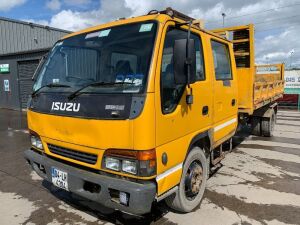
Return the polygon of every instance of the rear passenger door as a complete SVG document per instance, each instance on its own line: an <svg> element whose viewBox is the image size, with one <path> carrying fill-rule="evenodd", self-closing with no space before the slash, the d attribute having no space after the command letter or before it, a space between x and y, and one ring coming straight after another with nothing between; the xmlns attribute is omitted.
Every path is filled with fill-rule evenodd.
<svg viewBox="0 0 300 225"><path fill-rule="evenodd" d="M232 69L235 64L232 50L229 46L225 41L219 40L211 39L211 45L213 62L214 80L214 111L213 115L214 127L214 142L220 141L221 142L225 139L231 134L235 131L237 123L237 109L238 111L237 102L237 86L236 79L234 74L235 70Z"/></svg>

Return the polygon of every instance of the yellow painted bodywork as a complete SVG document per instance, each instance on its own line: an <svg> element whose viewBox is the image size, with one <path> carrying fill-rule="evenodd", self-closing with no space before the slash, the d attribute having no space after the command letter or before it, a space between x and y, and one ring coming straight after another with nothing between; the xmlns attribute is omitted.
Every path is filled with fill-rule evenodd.
<svg viewBox="0 0 300 225"><path fill-rule="evenodd" d="M254 95L253 99L254 109L257 109L268 103L272 102L281 97L282 97L284 90L284 64L275 64L271 65L260 65L255 67L256 75L255 73L254 90ZM264 69L264 71L259 73L258 69Z"/></svg>
<svg viewBox="0 0 300 225"><path fill-rule="evenodd" d="M195 136L204 132L211 134L211 141L213 148L229 139L234 133L237 127L238 110L245 109L253 110L254 106L253 95L254 73L254 66L249 69L236 69L233 48L231 42L215 34L193 26L191 31L199 36L202 42L205 65L205 80L190 85L193 90L194 101L193 105L187 105L185 98L188 88L187 88L174 112L164 115L161 109L161 94L160 87L161 65L165 36L167 28L174 25L174 20L181 21L177 19L171 19L168 15L157 14L122 20L98 26L68 35L64 38L124 24L150 20L158 20L158 26L157 36L154 48L153 55L149 73L145 104L142 112L136 119L118 120L101 120L67 117L38 113L28 110L28 122L29 128L40 135L45 149L45 154L101 171L101 165L103 153L107 149L156 150L157 160L157 172L158 176L183 163L192 140ZM229 80L230 86L225 86L223 82L215 79L213 55L211 47L211 40L222 42L229 46L233 79ZM96 164L92 165L53 154L47 149L47 144L52 144L79 151L91 153L98 155L98 160ZM179 183L181 178L182 167L167 176L157 180L157 196L161 195ZM143 178L112 171L107 172L139 179L155 180L156 176ZM161 160L163 152L168 155L168 162L165 166ZM207 105L210 112L206 115L202 115L202 108ZM236 99L236 104L232 105L232 99ZM187 30L187 25L181 27Z"/></svg>
<svg viewBox="0 0 300 225"><path fill-rule="evenodd" d="M229 32L233 32L244 31L248 32L248 37L243 39L236 38L232 38L232 44L237 44L242 43L250 45L248 50L240 51L240 49L236 49L234 53L236 57L241 56L249 56L249 66L239 67L237 69L237 76L239 95L238 93L239 111L247 114L252 115L255 110L269 103L274 101L282 96L284 91L284 64L266 65L255 65L254 33L254 28L253 24L249 24L251 25L235 26L236 27L222 28L213 30L211 31L220 35L229 37ZM257 68L276 68L276 72L260 74L257 73Z"/></svg>

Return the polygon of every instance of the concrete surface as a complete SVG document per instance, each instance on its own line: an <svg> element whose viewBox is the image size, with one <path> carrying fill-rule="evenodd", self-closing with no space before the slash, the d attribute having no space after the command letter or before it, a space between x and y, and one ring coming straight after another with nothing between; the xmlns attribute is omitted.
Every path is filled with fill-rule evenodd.
<svg viewBox="0 0 300 225"><path fill-rule="evenodd" d="M207 224L211 225L244 224L300 224L300 113L293 111L279 111L275 135L271 138L254 137L250 136L244 139L236 138L235 142L236 146L232 153L228 153L221 166L208 181L208 186L201 206L193 212L188 214L178 214L171 211L162 203L155 206L151 214L142 218L138 218L121 213L90 202L54 187L49 183L41 180L26 164L22 154L24 149L29 148L29 140L26 128L26 117L18 112L4 110L0 110L0 225L25 224L29 225L58 224L186 224Z"/></svg>

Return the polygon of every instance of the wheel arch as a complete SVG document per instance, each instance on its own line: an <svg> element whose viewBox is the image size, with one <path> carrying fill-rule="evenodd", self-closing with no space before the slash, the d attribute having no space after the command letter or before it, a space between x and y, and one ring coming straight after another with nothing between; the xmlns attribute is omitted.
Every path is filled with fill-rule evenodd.
<svg viewBox="0 0 300 225"><path fill-rule="evenodd" d="M204 152L207 158L208 157L209 157L211 149L212 143L212 132L211 130L207 130L207 131L202 132L194 136L191 140L186 154L185 159L186 159L189 153L193 148L194 147L200 147Z"/></svg>

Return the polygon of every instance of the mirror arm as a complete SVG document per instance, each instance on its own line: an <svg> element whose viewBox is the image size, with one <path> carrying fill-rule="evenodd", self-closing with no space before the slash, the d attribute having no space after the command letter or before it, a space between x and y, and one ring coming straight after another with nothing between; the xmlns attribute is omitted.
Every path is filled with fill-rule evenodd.
<svg viewBox="0 0 300 225"><path fill-rule="evenodd" d="M193 102L193 97L192 88L190 86L190 70L192 62L192 60L190 56L189 45L190 47L190 35L191 31L192 21L189 21L188 24L188 31L187 35L186 50L186 56L187 74L187 83L189 90L190 88L190 93L187 94L186 99L187 104L192 104Z"/></svg>
<svg viewBox="0 0 300 225"><path fill-rule="evenodd" d="M191 61L189 49L190 41L190 33L192 22L193 21L189 21L188 25L189 25L187 36L186 52L186 57L187 73L187 82L189 89L190 87L190 69Z"/></svg>

